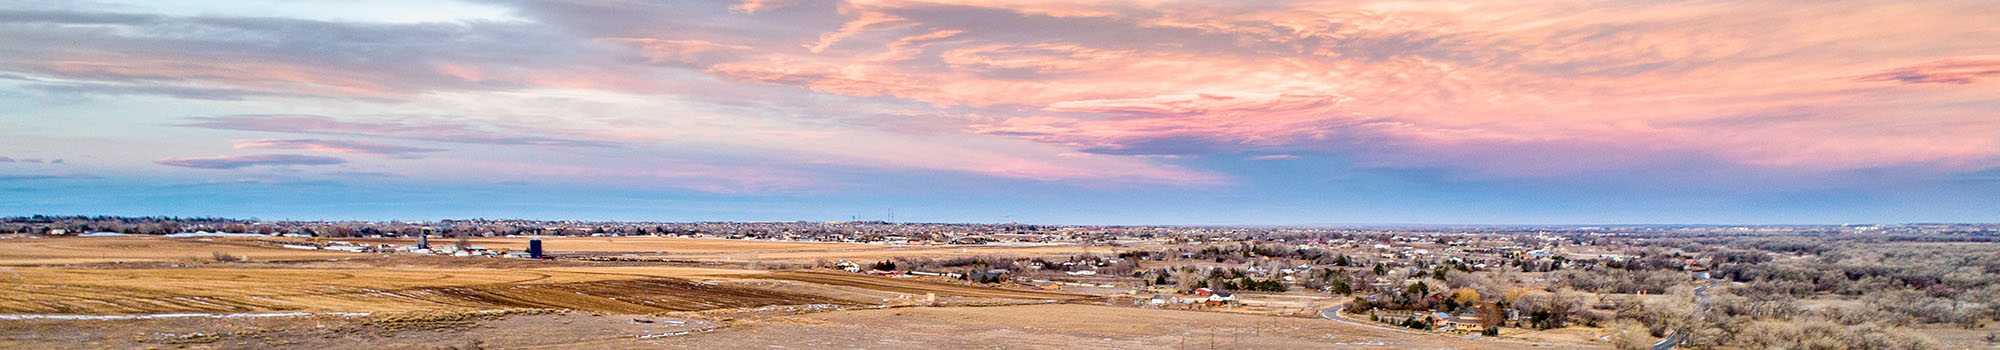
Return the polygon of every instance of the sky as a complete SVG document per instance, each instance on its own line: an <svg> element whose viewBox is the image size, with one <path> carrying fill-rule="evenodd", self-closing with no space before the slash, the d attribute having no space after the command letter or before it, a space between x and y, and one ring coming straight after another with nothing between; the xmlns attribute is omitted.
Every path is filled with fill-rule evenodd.
<svg viewBox="0 0 2000 350"><path fill-rule="evenodd" d="M1518 1L896 0L92 1L0 1L0 214L164 215L309 220L419 220L457 218L707 221L867 220L1063 224L1815 224L2000 221L2000 1Z"/></svg>

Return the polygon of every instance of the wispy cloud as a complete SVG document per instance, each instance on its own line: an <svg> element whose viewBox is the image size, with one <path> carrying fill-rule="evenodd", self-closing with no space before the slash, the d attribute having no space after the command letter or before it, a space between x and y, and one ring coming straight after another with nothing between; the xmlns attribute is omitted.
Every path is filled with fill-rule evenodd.
<svg viewBox="0 0 2000 350"><path fill-rule="evenodd" d="M73 174L51 175L0 175L0 181L18 181L41 180L76 180L101 179L102 178L94 175L71 173Z"/></svg>
<svg viewBox="0 0 2000 350"><path fill-rule="evenodd" d="M31 91L124 98L144 95L206 103L298 103L312 113L200 116L185 127L293 134L238 143L243 149L287 149L413 158L433 149L346 140L401 140L463 144L468 153L505 146L548 146L558 152L621 154L562 177L641 169L615 164L630 158L733 158L726 172L781 172L797 162L885 172L946 171L1009 179L1191 184L1225 183L1231 169L1191 167L1171 159L1244 154L1327 154L1365 168L1431 169L1482 176L1537 178L1687 168L1708 172L1753 171L1805 174L1888 167L1931 167L1953 172L2000 165L2000 120L1993 119L1991 85L2000 63L1975 44L2000 35L1980 13L2000 13L2000 3L1956 1L1845 2L1808 6L1768 2L1506 3L1448 2L1416 7L1401 1L1294 2L960 1L765 1L577 2L522 0L498 2L521 20L405 23L129 13L74 5L0 12L0 77ZM531 168L560 162L489 158L465 160L503 168ZM1888 17L1898 25L1853 29Z"/></svg>
<svg viewBox="0 0 2000 350"><path fill-rule="evenodd" d="M339 158L290 154L259 154L255 155L240 155L205 157L179 158L169 158L157 160L157 164L172 166L205 169L233 169L257 166L286 166L290 165L309 166L344 164L345 160Z"/></svg>
<svg viewBox="0 0 2000 350"><path fill-rule="evenodd" d="M1911 84L1938 83L1945 84L1970 84L1979 79L2000 76L2000 60L1945 60L1925 64L1900 68L1856 78L1860 81L1893 81Z"/></svg>
<svg viewBox="0 0 2000 350"><path fill-rule="evenodd" d="M1262 161L1285 160L1295 160L1300 158L1296 155L1280 154L1276 154L1274 155L1266 155L1249 157L1244 159L1250 161Z"/></svg>
<svg viewBox="0 0 2000 350"><path fill-rule="evenodd" d="M441 149L403 146L359 141L341 140L297 139L254 139L250 140L234 140L234 149L293 149L337 153L370 155L397 158L414 158L414 154L419 153L442 151Z"/></svg>
<svg viewBox="0 0 2000 350"><path fill-rule="evenodd" d="M62 159L22 158L19 159L0 156L0 163L24 163L39 164L43 163L56 164L63 164L66 162Z"/></svg>
<svg viewBox="0 0 2000 350"><path fill-rule="evenodd" d="M469 124L456 122L380 120L343 120L317 115L227 115L194 118L195 122L181 126L217 129L307 134L368 136L443 142L497 145L527 145L583 147L612 147L614 143L601 141L503 133L485 130Z"/></svg>
<svg viewBox="0 0 2000 350"><path fill-rule="evenodd" d="M372 23L356 21L323 21L276 17L180 16L57 9L0 11L9 45L0 51L13 59L0 63L0 69L51 82L42 89L60 92L124 94L153 94L200 99L240 99L249 96L307 96L396 100L423 91L513 89L536 84L529 81L558 81L581 71L550 75L549 58L562 56L553 52L589 52L592 45L516 21L466 21L458 23Z"/></svg>
<svg viewBox="0 0 2000 350"><path fill-rule="evenodd" d="M63 164L66 162L62 159L52 159L30 158L24 158L22 159L18 159L17 162L24 163L28 163L39 164L43 163L54 164Z"/></svg>

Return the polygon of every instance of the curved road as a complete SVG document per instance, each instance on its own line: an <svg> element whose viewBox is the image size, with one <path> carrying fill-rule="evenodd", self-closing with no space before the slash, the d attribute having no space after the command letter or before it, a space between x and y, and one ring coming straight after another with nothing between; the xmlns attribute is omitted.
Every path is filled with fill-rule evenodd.
<svg viewBox="0 0 2000 350"><path fill-rule="evenodd" d="M1332 308L1324 309L1319 313L1322 318L1350 324L1397 332L1412 334L1444 336L1440 334L1398 327L1392 327L1372 322L1362 321L1347 318L1341 312L1345 305L1340 305ZM1562 347L1577 347L1577 344L1550 343L1515 339L1484 337L1484 341L1504 342L1508 343L1527 344L1535 346Z"/></svg>
<svg viewBox="0 0 2000 350"><path fill-rule="evenodd" d="M1705 313L1708 309L1709 297L1705 292L1709 288L1720 283L1720 281L1709 281L1711 283L1698 287L1694 290L1695 294L1696 312L1696 322L1702 321L1705 317ZM1651 348L1653 350L1671 350L1686 340L1684 335L1693 329L1678 329L1671 332L1669 336L1655 343Z"/></svg>
<svg viewBox="0 0 2000 350"><path fill-rule="evenodd" d="M1341 312L1345 305L1341 305L1322 310L1319 315L1325 319L1351 324L1393 331L1420 334L1429 334L1408 329L1386 326L1370 322L1359 321L1346 318ZM1709 307L1710 296L1706 294L1706 290L1720 283L1720 280L1711 280L1709 284L1703 285L1694 289L1696 307L1697 305L1696 319L1698 323L1705 318L1705 314ZM1692 329L1685 329L1681 330L1675 330L1667 337L1654 344L1650 349L1654 350L1671 350L1686 340L1684 335Z"/></svg>
<svg viewBox="0 0 2000 350"><path fill-rule="evenodd" d="M1345 318L1341 311L1345 305L1341 305L1331 308L1322 310L1320 314L1323 318L1351 324L1393 331L1411 333L1424 333L1409 329L1385 326L1371 322L1364 322Z"/></svg>

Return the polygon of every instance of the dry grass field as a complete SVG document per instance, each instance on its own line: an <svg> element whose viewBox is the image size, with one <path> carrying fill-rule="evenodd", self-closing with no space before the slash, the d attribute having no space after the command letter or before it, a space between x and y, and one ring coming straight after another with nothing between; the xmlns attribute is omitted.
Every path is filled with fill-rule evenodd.
<svg viewBox="0 0 2000 350"><path fill-rule="evenodd" d="M667 266L611 266L584 262L552 263L508 259L428 257L267 248L257 241L268 238L223 238L205 239L124 236L112 237L17 239L0 240L0 261L19 262L15 267L0 267L0 314L102 314L312 312L394 312L451 309L548 308L641 313L795 304L877 302L884 296L936 294L942 296L997 299L1070 300L1086 297L1081 295L951 285L838 273L789 272ZM789 249L882 249L878 246L835 244L666 238L596 238L545 238L545 248L614 253L636 247L694 253L785 251ZM812 288L746 288L730 282L784 281L798 285L846 288L845 296L867 296L863 298L835 299L812 293ZM214 251L251 258L253 263L218 263L210 256ZM485 239L477 243L497 246L527 239ZM148 266L128 263L159 262Z"/></svg>
<svg viewBox="0 0 2000 350"><path fill-rule="evenodd" d="M517 251L526 249L529 239L542 239L545 251L555 254L619 255L680 260L735 262L776 262L805 263L826 260L874 261L897 258L942 258L992 256L1043 257L1063 257L1081 254L1113 255L1128 248L1105 246L939 246L767 241L657 237L508 237L504 238L475 238L467 240L470 244L491 249ZM276 238L267 240L313 241L318 242L340 241L397 244L402 245L415 244L415 239L372 239ZM433 238L432 244L450 243L451 239Z"/></svg>
<svg viewBox="0 0 2000 350"><path fill-rule="evenodd" d="M655 347L698 348L736 348L999 349L1101 348L1110 349L1458 349L1594 349L1603 347L1590 345L1533 344L1514 341L1438 336L1421 336L1318 319L1066 304L986 307L906 308L820 313L755 321L701 335L660 339Z"/></svg>
<svg viewBox="0 0 2000 350"><path fill-rule="evenodd" d="M782 272L670 267L573 267L522 269L394 269L194 268L133 269L74 269L34 267L13 269L0 277L0 314L106 314L308 312L394 312L451 309L549 308L613 312L643 313L797 304L856 304L862 301L830 298L812 292L813 287L784 289L747 287L734 283L698 282L703 281L739 282L769 280L798 282L813 285L850 287L877 292L871 296L902 294L1033 300L1071 300L1089 297L1084 295L974 287L849 274L787 271Z"/></svg>
<svg viewBox="0 0 2000 350"><path fill-rule="evenodd" d="M873 290L912 294L935 293L942 296L953 296L986 298L1040 300L1076 300L1094 298L1094 296L1031 290L1006 289L932 283L905 279L896 279L845 273L825 272L782 271L770 274L762 278L794 281L826 285L854 287Z"/></svg>
<svg viewBox="0 0 2000 350"><path fill-rule="evenodd" d="M544 250L553 253L641 253L647 254L672 253L692 254L746 252L820 251L846 249L865 249L881 247L874 245L843 243L793 242L717 239L654 237L516 237L470 238L468 244L493 249L504 249L514 251L525 250L530 239L539 239L543 241ZM274 240L310 241L321 242L340 241L410 245L418 243L416 239L304 238L274 238ZM456 240L431 236L431 243L435 245L448 244Z"/></svg>
<svg viewBox="0 0 2000 350"><path fill-rule="evenodd" d="M467 240L469 244L496 250L518 251L526 249L529 239L542 239L544 250L554 254L568 254L622 256L680 260L731 262L772 262L807 263L826 260L875 261L897 258L943 258L993 256L1040 257L1064 257L1081 254L1111 255L1130 249L1121 247L1064 245L1054 246L940 246L768 241L658 237L506 237L502 238L475 238ZM268 238L260 240L308 241L321 243L339 241L408 245L417 243L412 239ZM433 237L432 244L447 244L454 240Z"/></svg>
<svg viewBox="0 0 2000 350"><path fill-rule="evenodd" d="M641 313L787 304L844 302L805 294L749 289L676 278L678 268L619 269L601 272L551 269L405 269L370 268L344 269L236 268L81 269L35 267L0 271L0 314L99 314L309 312L390 312L450 309L550 308ZM687 276L720 276L710 269L688 269ZM757 274L753 271L743 271L743 277Z"/></svg>
<svg viewBox="0 0 2000 350"><path fill-rule="evenodd" d="M1128 248L1104 246L1029 246L1020 247L992 246L953 247L949 246L896 246L862 245L867 248L798 251L758 252L745 251L712 253L642 254L642 256L705 261L754 262L782 262L803 263L823 260L876 261L897 258L927 258L940 259L960 257L1001 256L1026 257L1064 257L1081 254L1113 255Z"/></svg>
<svg viewBox="0 0 2000 350"><path fill-rule="evenodd" d="M54 320L0 321L0 348L47 348L57 343L69 348L186 348L190 349L331 348L438 349L471 347L514 349L651 349L663 348L756 349L1037 349L1062 348L1171 349L1247 348L1286 349L1601 349L1599 344L1547 344L1463 337L1423 336L1315 319L1067 304L1045 304L984 307L911 307L761 315L684 313L660 316L621 315L575 312L486 315L458 313L427 313L366 317L322 316L287 318L183 318L79 322Z"/></svg>
<svg viewBox="0 0 2000 350"><path fill-rule="evenodd" d="M362 254L331 251L301 250L265 246L239 238L217 238L205 240L194 238L169 238L149 236L116 236L110 237L14 238L0 239L0 266L49 265L123 262L155 262L211 259L215 251L256 260L293 260L326 259L358 256Z"/></svg>
<svg viewBox="0 0 2000 350"><path fill-rule="evenodd" d="M817 270L772 271L675 265L642 261L535 260L353 253L267 248L264 238L169 239L154 237L0 239L0 274L0 315L26 319L0 320L0 347L87 344L118 348L170 345L194 348L231 348L325 344L371 344L383 347L436 348L481 339L530 347L569 348L745 347L926 349L931 348L1174 348L1207 346L1241 348L1521 348L1528 344L1403 334L1311 318L1097 306L1106 295L975 286ZM545 238L549 250L597 254L631 254L711 261L847 259L865 262L893 257L1016 256L1060 256L1083 253L1110 254L1124 248L1059 246L1013 247L928 247L661 238L597 238ZM452 329L420 331L385 329L382 322L436 314L483 315L479 310L585 310L588 317L537 315L441 320ZM371 313L367 316L318 315L300 318L209 318L77 320L35 318L50 315L258 314L279 312ZM715 330L653 339L634 336L670 329L620 320L659 315L716 321ZM587 324L592 331L532 336L483 330L501 325L568 328ZM1318 300L1269 296L1242 309L1316 309ZM492 248L525 247L525 237L474 241ZM936 294L938 305L1009 305L980 307L880 307L928 305L925 294ZM216 262L212 251L250 257L251 262Z"/></svg>
<svg viewBox="0 0 2000 350"><path fill-rule="evenodd" d="M717 327L717 323L698 319L574 312L472 313L445 313L441 312L376 316L325 315L302 317L226 318L203 317L92 321L36 320L0 322L0 349L400 349L423 350L452 349L633 349L647 346L639 336L701 331Z"/></svg>

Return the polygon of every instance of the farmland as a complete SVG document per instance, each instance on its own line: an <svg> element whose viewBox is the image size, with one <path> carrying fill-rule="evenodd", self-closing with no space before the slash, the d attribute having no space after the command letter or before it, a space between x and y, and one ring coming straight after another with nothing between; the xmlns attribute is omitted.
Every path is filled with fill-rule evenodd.
<svg viewBox="0 0 2000 350"><path fill-rule="evenodd" d="M666 269L639 274L523 269L330 269L248 268L82 269L21 268L13 270L13 281L0 286L0 313L50 314L243 313L270 312L382 312L442 309L481 309L549 307L596 311L635 312L679 311L786 303L823 303L836 301L808 296L698 283L669 277L674 271Z"/></svg>
<svg viewBox="0 0 2000 350"><path fill-rule="evenodd" d="M628 256L653 259L741 262L755 261L800 263L831 259L867 261L901 258L943 258L997 255L1045 257L1060 257L1081 254L1109 255L1117 252L1122 248L1107 246L1089 246L1070 244L999 246L939 246L864 244L824 242L801 242L700 238L650 237L503 237L499 238L470 238L468 244L489 248L515 250L526 249L529 239L541 239L546 250L553 254L615 256ZM344 241L365 243L411 245L418 242L414 239L338 239ZM311 242L329 242L337 239L284 239L288 241ZM448 240L438 239L433 243L444 244Z"/></svg>
<svg viewBox="0 0 2000 350"><path fill-rule="evenodd" d="M247 240L222 238L168 238L145 236L120 236L116 237L83 237L56 239L34 238L12 238L0 240L0 266L134 262L188 261L209 259L217 252L253 259L270 260L334 259L356 256L342 252L297 250L255 244Z"/></svg>
<svg viewBox="0 0 2000 350"><path fill-rule="evenodd" d="M657 237L480 237L466 239L472 245L494 248L520 250L526 248L530 239L540 239L548 250L554 252L589 253L650 253L703 254L804 251L824 251L879 248L879 245L842 243L801 242L746 240ZM369 243L382 243L408 245L417 244L417 239L407 238L309 239L303 238L282 238L277 240L294 241L325 242L336 240ZM453 243L445 239L433 237L437 244Z"/></svg>
<svg viewBox="0 0 2000 350"><path fill-rule="evenodd" d="M964 308L916 308L854 311L783 317L727 329L700 337L673 338L662 341L667 346L693 348L723 348L735 344L764 344L787 348L947 349L956 348L1068 348L1139 349L1223 348L1236 349L1414 348L1501 349L1518 348L1581 349L1589 346L1539 343L1479 341L1433 337L1413 337L1406 333L1312 319L1066 304ZM898 330L891 335L877 331L886 329Z"/></svg>
<svg viewBox="0 0 2000 350"><path fill-rule="evenodd" d="M1087 305L1127 301L1101 292L1039 290L1022 286L981 285L907 278L888 278L821 269L749 270L741 261L807 262L833 260L943 259L980 256L1059 257L1080 254L1115 255L1115 247L1052 245L942 247L650 237L541 237L550 253L574 258L554 261L451 257L281 248L280 244L327 244L327 239L287 238L110 236L89 237L13 238L0 240L0 288L0 314L14 320L0 320L0 345L25 346L51 341L80 342L112 347L170 344L194 345L315 344L332 339L393 347L450 345L464 336L513 344L561 347L716 346L741 341L826 345L833 340L796 336L797 332L858 335L867 326L904 328L897 337L931 335L948 329L912 323L948 319L947 325L991 332L1025 331L1043 338L1015 345L1033 347L1082 336L1058 327L1024 327L1031 319L1006 314L1070 313L1088 320L1145 316L1148 323L1108 330L1130 339L1102 343L1111 347L1163 342L1175 328L1205 323L1262 320L1270 316L1136 309ZM1366 328L1295 318L1242 327L1210 329L1218 335L1299 326L1291 334L1264 337L1256 344L1300 348L1327 338L1309 332L1367 332ZM470 328L466 324L495 326L551 323L595 327L569 336L528 338ZM653 329L617 321L615 315L655 315L675 324L709 326ZM200 337L168 332L128 340L105 335L158 327L209 330ZM388 321L414 318L460 320L440 323L444 331L382 326ZM637 333L698 329L718 330L710 336L651 339L634 338ZM475 238L467 243L503 249L525 247L527 238ZM409 239L351 239L352 244L410 244ZM318 327L337 325L348 331L314 331L299 328L305 319ZM970 344L918 342L888 348ZM595 263L590 257L640 257ZM903 308L922 305L999 307ZM537 309L566 312L554 315L535 314ZM786 334L787 342L765 339ZM69 331L48 334L49 326Z"/></svg>
<svg viewBox="0 0 2000 350"><path fill-rule="evenodd" d="M1063 257L1081 254L1111 255L1119 251L1118 247L1065 245L1058 246L986 247L883 247L879 246L863 249L846 249L802 251L669 254L641 255L652 257L677 259L726 261L808 262L831 259L840 259L860 261L870 261L901 258L926 258L937 259L1001 255L1033 257Z"/></svg>
<svg viewBox="0 0 2000 350"><path fill-rule="evenodd" d="M1872 244L1887 251L1857 250L1825 242L1881 239L1868 236L1696 235L1640 239L1594 233L1560 235L1413 231L1388 233L1328 231L1308 237L1129 237L1052 227L1054 233L971 236L838 235L800 241L732 235L630 236L311 237L271 235L207 237L10 235L1 240L0 303L0 346L31 347L52 342L78 342L120 348L178 345L230 348L338 343L413 348L468 347L462 341L498 341L520 348L728 347L736 345L896 349L977 347L1256 348L1643 348L1665 339L1726 349L1733 343L1797 344L1874 337L1912 349L1957 348L1991 341L1989 305L1944 288L1992 289L1984 275L1993 245L1976 237L1926 236ZM593 330L528 338L487 328L509 326L570 327ZM1806 317L1810 328L1792 328L1774 317ZM1771 333L1766 337L1729 336L1730 329ZM1865 280L1801 272L1836 270ZM545 259L523 252L537 238ZM182 327L202 332L149 332L160 327Z"/></svg>
<svg viewBox="0 0 2000 350"><path fill-rule="evenodd" d="M0 260L17 264L0 270L0 314L116 315L121 314L307 312L397 312L452 309L552 308L607 312L644 313L798 304L854 304L858 301L830 298L781 288L744 286L752 281L785 281L854 287L871 292L844 296L874 300L903 293L974 297L1071 299L1076 296L1045 293L1017 292L846 275L679 266L602 266L593 264L472 259L480 264L452 265L449 258L391 257L369 254L275 248L242 238L173 238L123 236L0 240ZM848 245L691 239L623 239L638 249L683 249L695 253L840 247ZM550 239L552 246L586 252L621 251L605 239ZM212 261L218 252L246 260L237 262ZM480 241L492 245L519 243L526 240L498 239Z"/></svg>

